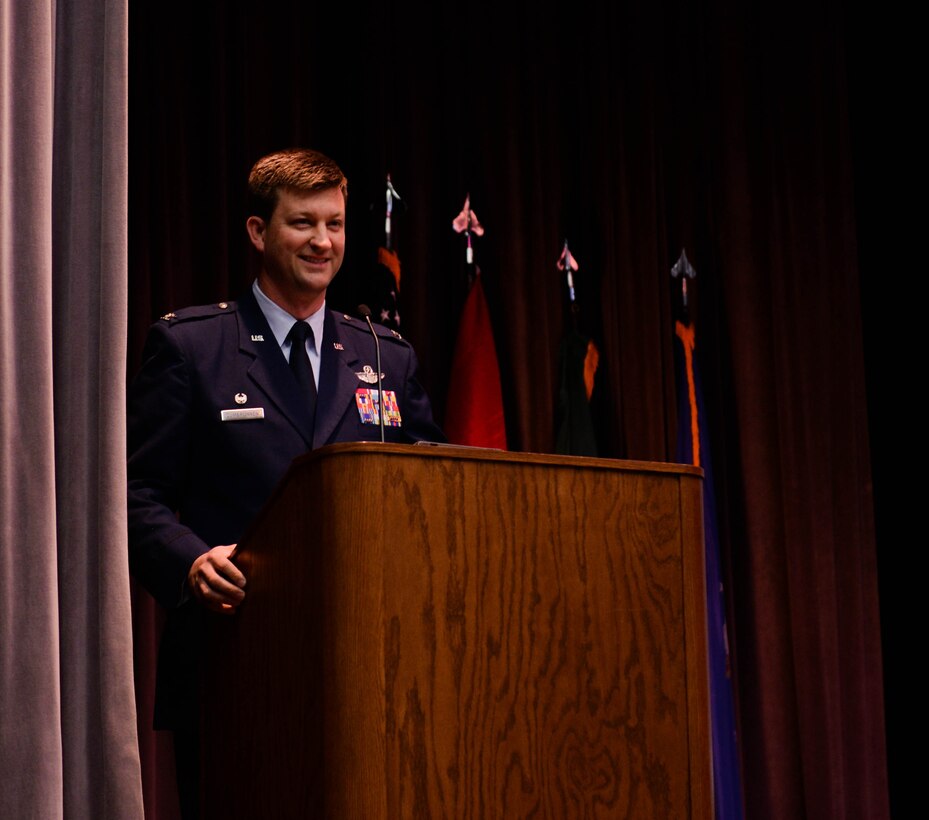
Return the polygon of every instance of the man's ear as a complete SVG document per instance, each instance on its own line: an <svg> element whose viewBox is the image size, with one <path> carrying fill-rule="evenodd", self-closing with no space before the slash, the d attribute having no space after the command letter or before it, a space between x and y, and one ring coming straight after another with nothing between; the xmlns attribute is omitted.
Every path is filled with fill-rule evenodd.
<svg viewBox="0 0 929 820"><path fill-rule="evenodd" d="M266 228L266 222L261 218L255 215L248 217L246 223L246 227L250 240L255 248L262 253L264 252L264 235Z"/></svg>

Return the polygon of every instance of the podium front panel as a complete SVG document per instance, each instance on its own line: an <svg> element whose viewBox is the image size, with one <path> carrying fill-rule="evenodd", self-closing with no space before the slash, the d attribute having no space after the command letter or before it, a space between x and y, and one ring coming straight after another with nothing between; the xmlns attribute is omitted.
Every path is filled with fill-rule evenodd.
<svg viewBox="0 0 929 820"><path fill-rule="evenodd" d="M234 619L216 619L205 728L213 751L205 760L206 808L267 811L256 816L349 818L596 817L711 817L712 807L700 471L676 465L397 445L334 445L297 460L243 544L238 560L248 578L247 599Z"/></svg>

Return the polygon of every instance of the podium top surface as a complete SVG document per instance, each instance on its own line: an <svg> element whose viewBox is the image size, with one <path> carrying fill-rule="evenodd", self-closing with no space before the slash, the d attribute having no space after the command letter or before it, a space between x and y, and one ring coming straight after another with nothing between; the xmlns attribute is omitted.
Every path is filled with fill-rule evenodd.
<svg viewBox="0 0 929 820"><path fill-rule="evenodd" d="M505 463L526 465L568 467L613 470L623 472L669 473L704 477L702 468L691 465L668 462L657 462L509 451L460 445L423 442L415 444L402 444L371 442L350 442L327 445L295 458L291 469L307 463L337 456L366 455L385 455Z"/></svg>

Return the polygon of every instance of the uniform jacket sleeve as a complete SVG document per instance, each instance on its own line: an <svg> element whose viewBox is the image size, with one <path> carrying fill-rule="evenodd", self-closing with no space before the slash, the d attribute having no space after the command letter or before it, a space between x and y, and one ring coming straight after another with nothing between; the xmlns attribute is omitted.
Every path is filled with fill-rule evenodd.
<svg viewBox="0 0 929 820"><path fill-rule="evenodd" d="M128 457L128 512L130 564L133 573L159 602L170 608L180 602L189 568L195 558L211 547L179 521L177 514L184 489L191 430L191 378L184 352L165 324L155 324L149 332L143 355L143 365L130 388L127 427Z"/></svg>

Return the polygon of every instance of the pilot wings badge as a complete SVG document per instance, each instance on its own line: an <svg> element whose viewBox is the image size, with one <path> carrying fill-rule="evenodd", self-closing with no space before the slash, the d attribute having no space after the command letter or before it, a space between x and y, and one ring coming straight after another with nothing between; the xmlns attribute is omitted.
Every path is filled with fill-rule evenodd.
<svg viewBox="0 0 929 820"><path fill-rule="evenodd" d="M378 378L376 371L369 365L364 365L362 371L355 373L356 377L361 381L368 384L377 384ZM381 380L385 377L385 373L381 373Z"/></svg>

